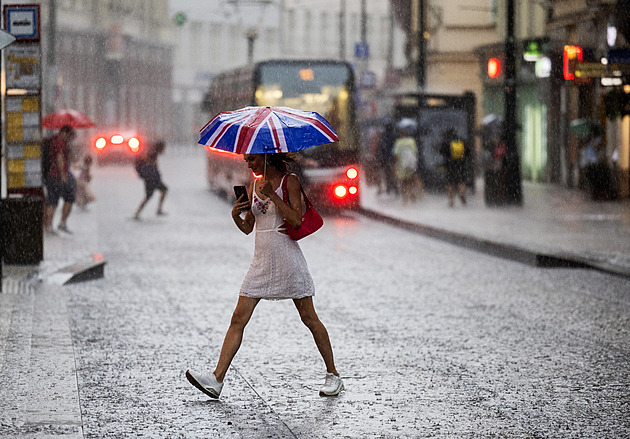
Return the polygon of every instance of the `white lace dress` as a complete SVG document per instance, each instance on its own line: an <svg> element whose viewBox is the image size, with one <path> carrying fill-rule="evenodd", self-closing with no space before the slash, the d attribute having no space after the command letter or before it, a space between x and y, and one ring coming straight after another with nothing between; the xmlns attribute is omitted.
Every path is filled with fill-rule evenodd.
<svg viewBox="0 0 630 439"><path fill-rule="evenodd" d="M255 192L255 181L252 196L252 211L255 217L255 246L253 260L242 284L240 292L241 296L274 300L289 299L298 299L314 295L314 284L303 254L297 242L293 240L287 235L280 232L285 229L284 221L276 206L270 199L262 200ZM282 199L282 183L276 192Z"/></svg>

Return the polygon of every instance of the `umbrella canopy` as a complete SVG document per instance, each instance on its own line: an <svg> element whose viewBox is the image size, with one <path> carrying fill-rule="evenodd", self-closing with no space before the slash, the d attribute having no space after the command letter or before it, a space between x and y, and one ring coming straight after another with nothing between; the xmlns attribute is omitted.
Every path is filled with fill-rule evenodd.
<svg viewBox="0 0 630 439"><path fill-rule="evenodd" d="M48 129L59 129L66 125L76 129L81 128L90 128L96 126L91 119L86 115L76 110L68 109L63 109L47 115L42 119L42 127Z"/></svg>
<svg viewBox="0 0 630 439"><path fill-rule="evenodd" d="M409 118L404 118L399 121L396 123L397 128L406 132L412 132L416 130L417 126L417 122L415 119Z"/></svg>
<svg viewBox="0 0 630 439"><path fill-rule="evenodd" d="M293 109L285 107L246 107L235 111L219 113L201 130L199 143L206 146L238 154L274 153L285 152L294 152L321 144L334 142L340 139L327 121L318 113Z"/></svg>

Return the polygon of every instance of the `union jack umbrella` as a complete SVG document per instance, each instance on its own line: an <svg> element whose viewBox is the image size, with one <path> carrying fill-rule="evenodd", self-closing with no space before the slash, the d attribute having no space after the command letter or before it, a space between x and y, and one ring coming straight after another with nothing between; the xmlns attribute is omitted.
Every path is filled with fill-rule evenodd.
<svg viewBox="0 0 630 439"><path fill-rule="evenodd" d="M314 146L339 141L338 136L327 121L318 113L293 109L285 107L253 107L253 106L234 111L220 113L211 120L200 132L200 139L198 143L213 148L239 154L294 152Z"/></svg>

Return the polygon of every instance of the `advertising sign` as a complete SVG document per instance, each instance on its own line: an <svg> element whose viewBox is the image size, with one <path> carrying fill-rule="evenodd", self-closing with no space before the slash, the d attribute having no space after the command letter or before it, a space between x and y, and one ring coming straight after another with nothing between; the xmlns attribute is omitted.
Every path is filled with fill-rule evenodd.
<svg viewBox="0 0 630 439"><path fill-rule="evenodd" d="M40 80L41 80L40 69L40 46L38 43L28 44L18 44L16 43L4 49L4 53L6 62L5 66L6 74L6 85L7 89L22 89L39 91L41 87Z"/></svg>

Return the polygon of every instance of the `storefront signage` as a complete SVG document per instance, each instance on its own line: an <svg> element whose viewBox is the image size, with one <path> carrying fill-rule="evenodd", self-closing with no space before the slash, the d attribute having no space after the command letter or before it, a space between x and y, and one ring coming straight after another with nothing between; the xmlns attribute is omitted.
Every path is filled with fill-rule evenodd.
<svg viewBox="0 0 630 439"><path fill-rule="evenodd" d="M607 69L605 65L601 63L580 63L576 65L575 74L575 78L603 77L607 75Z"/></svg>
<svg viewBox="0 0 630 439"><path fill-rule="evenodd" d="M630 63L626 64L611 64L605 65L601 63L581 63L576 66L575 75L576 78L592 78L613 77L620 76L624 73L630 73Z"/></svg>

